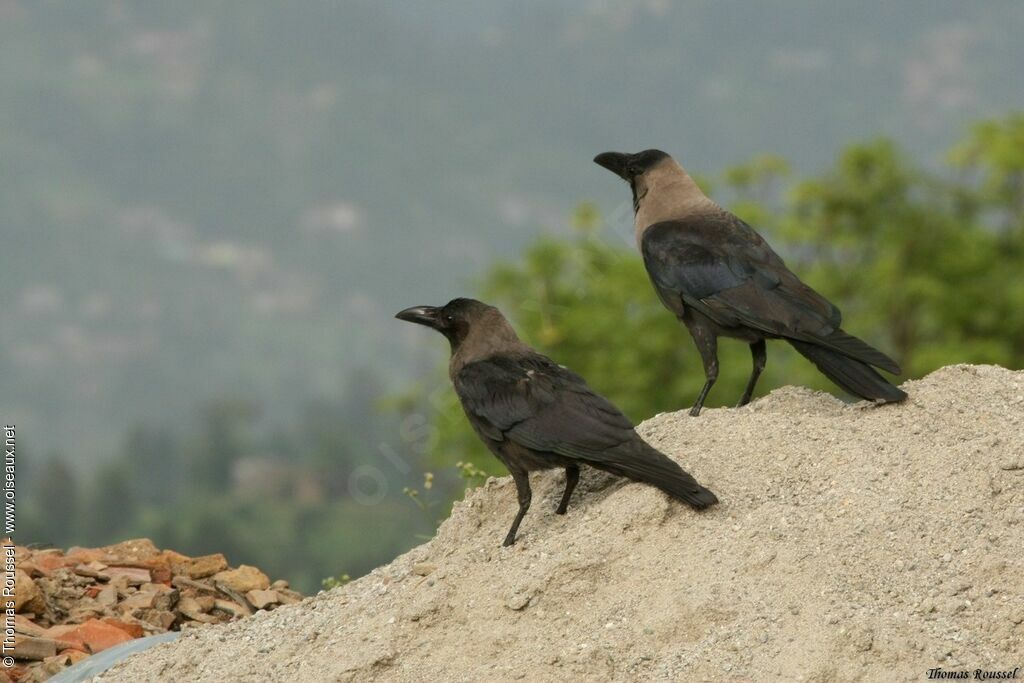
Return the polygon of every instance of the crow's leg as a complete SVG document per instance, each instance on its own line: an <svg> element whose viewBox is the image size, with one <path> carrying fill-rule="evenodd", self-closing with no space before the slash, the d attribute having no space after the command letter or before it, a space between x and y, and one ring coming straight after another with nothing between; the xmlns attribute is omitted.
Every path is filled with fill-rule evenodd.
<svg viewBox="0 0 1024 683"><path fill-rule="evenodd" d="M719 365L717 355L717 335L705 326L697 324L687 324L695 342L702 359L705 373L706 381L700 393L689 414L694 417L699 415L708 394L718 377Z"/></svg>
<svg viewBox="0 0 1024 683"><path fill-rule="evenodd" d="M530 506L532 495L527 471L522 469L510 469L517 489L519 508L518 512L504 541L502 546L510 546L514 543L518 528Z"/></svg>
<svg viewBox="0 0 1024 683"><path fill-rule="evenodd" d="M566 468L566 480L564 492L562 496L560 504L556 510L556 514L562 515L566 514L568 504L571 496L578 482L580 473L579 467L575 465L568 465Z"/></svg>
<svg viewBox="0 0 1024 683"><path fill-rule="evenodd" d="M759 377L766 365L766 341L762 339L750 345L753 361L753 368L745 390L737 406L740 407L749 403Z"/></svg>

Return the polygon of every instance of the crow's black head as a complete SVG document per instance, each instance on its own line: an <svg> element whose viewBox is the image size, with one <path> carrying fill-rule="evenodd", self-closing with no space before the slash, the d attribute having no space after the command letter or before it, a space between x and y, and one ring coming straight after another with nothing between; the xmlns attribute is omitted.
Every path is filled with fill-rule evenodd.
<svg viewBox="0 0 1024 683"><path fill-rule="evenodd" d="M474 324L492 316L498 311L493 307L476 300L468 298L455 298L442 307L422 306L411 307L399 312L395 317L402 320L427 326L439 331L447 337L454 347L461 343L466 337Z"/></svg>
<svg viewBox="0 0 1024 683"><path fill-rule="evenodd" d="M594 162L618 175L625 180L631 182L637 177L656 167L665 159L670 158L668 154L660 150L654 149L650 149L634 154L607 152L600 154L594 158Z"/></svg>

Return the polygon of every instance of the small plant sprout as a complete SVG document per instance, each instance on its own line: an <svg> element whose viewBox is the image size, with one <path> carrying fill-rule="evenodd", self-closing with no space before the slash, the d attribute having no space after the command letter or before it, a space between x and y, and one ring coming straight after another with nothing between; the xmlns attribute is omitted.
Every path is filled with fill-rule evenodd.
<svg viewBox="0 0 1024 683"><path fill-rule="evenodd" d="M350 575L343 573L337 576L330 576L323 579L321 583L323 590L328 591L346 584L351 581Z"/></svg>

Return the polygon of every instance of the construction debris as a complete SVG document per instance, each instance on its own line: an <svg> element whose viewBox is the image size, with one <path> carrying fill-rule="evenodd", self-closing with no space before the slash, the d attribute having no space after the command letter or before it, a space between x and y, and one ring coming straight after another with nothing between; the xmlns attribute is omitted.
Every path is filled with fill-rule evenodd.
<svg viewBox="0 0 1024 683"><path fill-rule="evenodd" d="M0 671L0 682L34 683L42 681L93 654L132 639L204 625L222 623L302 600L302 596L281 579L272 583L261 570L244 564L232 570L223 554L215 554L192 558L170 550L159 550L149 539L135 539L102 548L72 548L67 551L16 546L15 667Z"/></svg>

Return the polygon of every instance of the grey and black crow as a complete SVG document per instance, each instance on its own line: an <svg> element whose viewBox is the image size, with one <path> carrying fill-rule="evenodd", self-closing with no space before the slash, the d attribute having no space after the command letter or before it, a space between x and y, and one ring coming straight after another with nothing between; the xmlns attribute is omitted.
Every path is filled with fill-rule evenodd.
<svg viewBox="0 0 1024 683"><path fill-rule="evenodd" d="M726 335L749 343L753 358L753 370L738 406L748 404L766 361L765 339L785 339L837 385L860 398L888 403L905 400L907 394L884 379L872 366L898 375L900 368L891 358L841 329L841 314L838 308L795 276L761 236L746 223L707 197L683 168L667 153L653 149L634 154L609 152L598 155L594 161L630 183L635 213L635 236L648 273L661 302L687 326L702 358L706 381L689 414L697 416L718 374L717 337Z"/></svg>
<svg viewBox="0 0 1024 683"><path fill-rule="evenodd" d="M640 439L631 422L612 404L589 388L582 378L524 344L498 309L475 300L459 298L442 307L418 306L399 311L396 318L430 327L442 333L451 344L449 375L468 419L480 439L509 470L517 487L519 510L502 545L508 546L515 542L517 530L531 503L530 471L564 467L566 474L565 489L555 513L564 514L579 477L579 465L586 465L659 488L671 496L699 509L715 504L718 498L670 459Z"/></svg>

